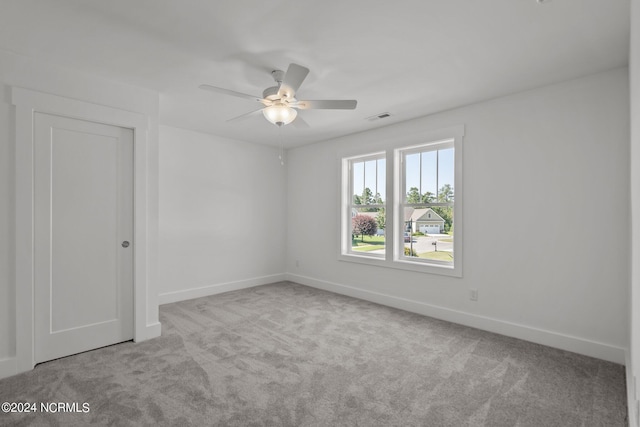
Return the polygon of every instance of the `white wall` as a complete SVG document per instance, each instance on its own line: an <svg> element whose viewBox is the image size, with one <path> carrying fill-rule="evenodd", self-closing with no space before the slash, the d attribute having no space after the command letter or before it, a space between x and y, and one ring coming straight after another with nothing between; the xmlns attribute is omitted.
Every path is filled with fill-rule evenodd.
<svg viewBox="0 0 640 427"><path fill-rule="evenodd" d="M283 279L286 235L285 166L281 166L276 148L246 143L202 133L164 126L160 128L159 268L160 303L164 303L207 295L238 288L277 281Z"/></svg>
<svg viewBox="0 0 640 427"><path fill-rule="evenodd" d="M631 217L632 224L631 257L632 276L631 281L630 316L630 352L627 362L627 385L630 426L636 426L639 419L638 392L637 376L640 365L640 115L640 0L631 0L630 74L631 98Z"/></svg>
<svg viewBox="0 0 640 427"><path fill-rule="evenodd" d="M624 68L517 94L370 131L289 151L288 184L288 243L287 270L292 280L527 339L623 363L628 340L629 226L629 119L628 70ZM340 174L338 152L359 148L366 154L370 144L413 133L463 123L467 129L464 141L464 260L463 279L362 265L338 260L339 242L338 204ZM479 302L469 301L469 288L478 288ZM544 233L534 232L541 221L549 225ZM493 231L484 225L497 222L500 226ZM593 224L600 224L601 231L593 231Z"/></svg>
<svg viewBox="0 0 640 427"><path fill-rule="evenodd" d="M126 110L146 114L150 118L148 139L150 143L149 162L149 205L148 232L151 242L157 233L157 178L151 175L157 172L157 140L158 94L148 90L117 83L0 50L0 83L2 87L2 96L0 100L0 378L11 372L4 362L15 355L15 318L16 312L15 301L15 256L13 249L15 242L14 224L15 218L15 181L14 112L11 102L10 86L17 86ZM151 282L148 303L155 303L155 307L150 307L148 322L157 321L157 296ZM150 251L149 270L156 271L154 253Z"/></svg>

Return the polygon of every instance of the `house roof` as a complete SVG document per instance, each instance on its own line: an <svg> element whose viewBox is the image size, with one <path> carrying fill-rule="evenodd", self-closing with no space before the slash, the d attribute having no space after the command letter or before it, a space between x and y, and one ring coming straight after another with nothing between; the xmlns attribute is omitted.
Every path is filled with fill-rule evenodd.
<svg viewBox="0 0 640 427"><path fill-rule="evenodd" d="M427 222L432 222L443 223L444 219L434 211L430 208L421 208L419 209L411 208L405 210L405 221L414 220L412 221ZM431 217L428 215L431 214Z"/></svg>

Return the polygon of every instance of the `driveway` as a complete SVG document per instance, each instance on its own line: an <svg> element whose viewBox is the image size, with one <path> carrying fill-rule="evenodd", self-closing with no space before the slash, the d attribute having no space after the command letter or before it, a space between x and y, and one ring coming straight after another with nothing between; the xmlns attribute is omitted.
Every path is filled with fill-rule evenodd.
<svg viewBox="0 0 640 427"><path fill-rule="evenodd" d="M407 242L405 243L405 247L412 247L418 254L426 252L431 252L436 250L436 245L433 244L433 242L437 242L437 250L442 251L453 252L453 242L445 242L439 241L442 239L447 240L452 238L452 236L444 234L437 234L439 235L415 236L413 237L413 241L411 243Z"/></svg>
<svg viewBox="0 0 640 427"><path fill-rule="evenodd" d="M432 244L434 241L438 241L437 246L437 250L451 252L453 251L453 242L443 242L438 240L443 239L452 239L452 236L444 234L437 234L439 235L418 236L414 236L411 243L407 242L404 243L405 247L409 247L412 245L417 254L435 251L436 246ZM367 253L376 254L385 254L385 249L380 249L378 250L370 251Z"/></svg>

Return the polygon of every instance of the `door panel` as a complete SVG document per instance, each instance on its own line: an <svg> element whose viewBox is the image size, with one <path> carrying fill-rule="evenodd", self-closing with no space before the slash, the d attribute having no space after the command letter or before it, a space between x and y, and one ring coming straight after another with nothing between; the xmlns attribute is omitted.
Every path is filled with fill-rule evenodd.
<svg viewBox="0 0 640 427"><path fill-rule="evenodd" d="M36 363L131 339L133 335L133 247L123 248L121 244L124 240L131 241L133 233L133 135L132 130L85 121L36 113L35 122L35 350Z"/></svg>

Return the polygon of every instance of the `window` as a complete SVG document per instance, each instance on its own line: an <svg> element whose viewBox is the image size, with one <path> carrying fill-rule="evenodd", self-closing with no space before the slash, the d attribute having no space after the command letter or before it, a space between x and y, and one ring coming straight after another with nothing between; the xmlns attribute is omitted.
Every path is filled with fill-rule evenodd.
<svg viewBox="0 0 640 427"><path fill-rule="evenodd" d="M401 190L399 209L403 219L399 223L400 231L407 230L410 234L409 242L403 242L404 246L397 258L401 260L450 267L454 265L454 244L455 156L454 140L446 140L406 149L397 150L396 155L400 157L400 186ZM443 221L444 225L439 230L431 225L420 227L422 222L433 217Z"/></svg>
<svg viewBox="0 0 640 427"><path fill-rule="evenodd" d="M462 276L462 139L465 128L458 126L398 141L380 143L378 152L342 158L341 227L341 260L401 269L456 276Z"/></svg>
<svg viewBox="0 0 640 427"><path fill-rule="evenodd" d="M385 258L385 231L386 225L385 220L386 196L386 161L384 152L372 155L349 159L346 159L345 166L348 171L348 193L347 212L350 217L347 227L348 241L346 247L348 253L364 257Z"/></svg>

